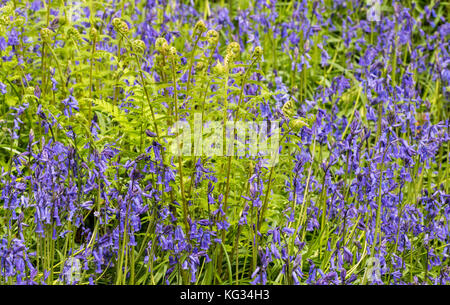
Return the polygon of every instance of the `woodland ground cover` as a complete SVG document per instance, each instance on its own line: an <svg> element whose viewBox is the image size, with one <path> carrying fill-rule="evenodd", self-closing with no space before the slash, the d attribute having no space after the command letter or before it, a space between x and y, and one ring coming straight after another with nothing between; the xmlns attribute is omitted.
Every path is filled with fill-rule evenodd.
<svg viewBox="0 0 450 305"><path fill-rule="evenodd" d="M450 282L449 254L450 180L450 110L449 3L444 1L383 1L379 7L374 1L130 1L2 1L0 7L0 284L446 284ZM177 126L188 126L197 137L180 142ZM230 139L242 144L240 152L228 151ZM176 153L189 144L191 151ZM255 146L252 136L260 140L260 146ZM204 142L198 147L198 134Z"/></svg>

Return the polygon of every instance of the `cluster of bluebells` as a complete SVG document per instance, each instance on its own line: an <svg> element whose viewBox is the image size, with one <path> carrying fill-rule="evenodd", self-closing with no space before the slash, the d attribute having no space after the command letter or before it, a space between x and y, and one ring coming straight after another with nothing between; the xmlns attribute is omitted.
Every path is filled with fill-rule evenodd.
<svg viewBox="0 0 450 305"><path fill-rule="evenodd" d="M7 121L0 120L0 130L8 132L6 164L0 168L0 283L35 284L55 283L136 283L136 276L151 284L215 283L215 276L234 284L226 269L233 267L242 283L261 284L283 283L292 284L402 284L449 284L450 227L449 148L450 25L444 16L438 16L439 7L426 6L418 17L415 2L407 7L394 0L391 11L374 24L366 19L367 1L334 1L330 8L327 1L298 1L290 3L286 12L276 1L250 1L246 9L214 6L208 14L194 6L175 1L147 1L135 6L115 0L107 7L92 12L90 7L75 7L70 17L51 7L48 26L37 34L26 30L27 24L38 21L44 2L36 0L19 7L1 2L0 56L5 67L19 66L24 72L12 80L0 79L1 100L10 103L25 88L35 88L29 99L7 108ZM226 121L237 117L240 109L256 120L279 120L283 135L280 150L280 164L269 168L263 157L236 157L227 163L238 173L236 163L250 165L235 181L236 193L229 192L219 158L187 157L184 163L170 156L160 121L141 130L141 150L117 145L123 134L105 144L107 129L96 114L88 117L89 142L73 125L94 106L93 98L105 100L130 121L144 111L167 119L167 126L177 119L190 120L192 111L220 112ZM81 64L76 51L63 62L36 66L35 59L67 56L54 51L70 46L84 47L97 56L95 64L109 69L110 83L95 81L80 89L81 73L76 69ZM126 85L116 86L117 80L134 68L137 76L123 79ZM148 94L145 79L161 85ZM192 24L187 31L178 30L179 24ZM75 260L78 276L71 274ZM220 94L227 87L225 102ZM176 50L181 38L183 51ZM93 55L84 61L94 62Z"/></svg>

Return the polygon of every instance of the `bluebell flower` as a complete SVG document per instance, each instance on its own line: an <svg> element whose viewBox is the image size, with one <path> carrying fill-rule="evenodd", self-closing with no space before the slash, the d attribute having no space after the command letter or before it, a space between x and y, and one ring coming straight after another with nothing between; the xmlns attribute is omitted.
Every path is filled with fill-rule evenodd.
<svg viewBox="0 0 450 305"><path fill-rule="evenodd" d="M33 11L37 11L41 9L42 8L42 4L41 0L34 0L31 4L30 9Z"/></svg>
<svg viewBox="0 0 450 305"><path fill-rule="evenodd" d="M7 45L7 43L4 37L2 36L0 36L0 51L4 51L6 49Z"/></svg>
<svg viewBox="0 0 450 305"><path fill-rule="evenodd" d="M8 37L8 43L6 43L10 46L15 46L19 45L19 33L14 29L12 29L9 34Z"/></svg>
<svg viewBox="0 0 450 305"><path fill-rule="evenodd" d="M0 83L0 93L5 94L7 93L6 86L6 85L1 82Z"/></svg>
<svg viewBox="0 0 450 305"><path fill-rule="evenodd" d="M68 116L66 117L71 117L73 114L72 110L79 111L78 102L72 95L69 95L69 97L62 101L63 105L65 106L64 111L64 115Z"/></svg>

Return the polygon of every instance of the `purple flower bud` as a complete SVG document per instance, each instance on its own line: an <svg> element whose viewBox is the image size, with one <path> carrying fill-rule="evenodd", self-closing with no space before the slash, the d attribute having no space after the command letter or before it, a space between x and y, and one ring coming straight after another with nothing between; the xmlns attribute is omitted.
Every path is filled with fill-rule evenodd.
<svg viewBox="0 0 450 305"><path fill-rule="evenodd" d="M148 137L157 137L157 134L147 129L146 130L145 132Z"/></svg>

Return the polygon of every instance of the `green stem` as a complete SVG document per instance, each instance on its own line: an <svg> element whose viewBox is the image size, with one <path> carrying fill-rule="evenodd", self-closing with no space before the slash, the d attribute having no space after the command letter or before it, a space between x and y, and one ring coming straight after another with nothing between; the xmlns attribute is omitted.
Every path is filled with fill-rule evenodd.
<svg viewBox="0 0 450 305"><path fill-rule="evenodd" d="M313 153L310 166L309 168L308 175L306 183L306 185L303 196L302 206L296 223L296 227L294 235L293 234L291 249L294 249L294 245L297 234L300 227L301 225L303 228L304 219L303 215L306 211L305 207L310 181L312 171L312 167L314 162L315 154L315 152L316 140L314 136L313 145ZM294 213L295 215L295 211L294 209Z"/></svg>
<svg viewBox="0 0 450 305"><path fill-rule="evenodd" d="M260 215L257 228L258 232L260 231L261 225L264 220L265 213L267 209L268 203L269 194L271 189L272 181L272 177L274 172L275 166L275 159L274 159L271 165L271 169L270 170L268 183L265 196ZM288 130L283 136L280 141L280 143L282 143L286 136L289 134L290 130Z"/></svg>
<svg viewBox="0 0 450 305"><path fill-rule="evenodd" d="M188 204L185 197L183 175L183 168L181 152L181 144L182 143L178 142L178 149L179 153L178 160L178 166L180 177L180 188L182 200L183 208L183 215L186 235L189 240L190 233L190 229L188 219ZM177 84L175 66L175 61L172 57L172 69L173 85L174 91L173 96L175 111L175 117L177 123L179 121L178 104L178 99Z"/></svg>
<svg viewBox="0 0 450 305"><path fill-rule="evenodd" d="M64 77L61 66L57 57L54 51L51 47L51 46L46 43L43 44L47 44L48 48L50 51L56 62L58 71L61 79L61 81L64 91L67 91L66 84L64 80Z"/></svg>

